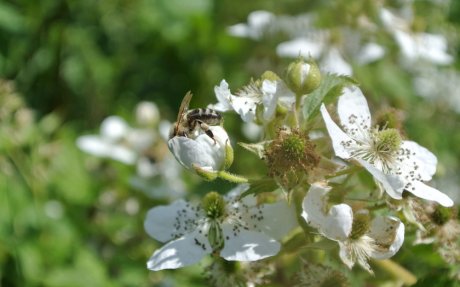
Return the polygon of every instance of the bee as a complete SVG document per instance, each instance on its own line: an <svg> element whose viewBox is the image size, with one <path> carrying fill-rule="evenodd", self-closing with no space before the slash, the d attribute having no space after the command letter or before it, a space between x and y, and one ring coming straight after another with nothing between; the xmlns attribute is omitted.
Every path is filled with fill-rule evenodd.
<svg viewBox="0 0 460 287"><path fill-rule="evenodd" d="M212 132L209 128L209 126L214 126L222 124L222 115L218 112L212 109L206 108L207 109L200 108L188 110L189 104L193 94L189 91L184 97L181 103L178 114L177 120L174 124L169 137L170 139L175 136L194 137L194 133L198 127L205 132L210 138L214 140L214 145L216 141Z"/></svg>

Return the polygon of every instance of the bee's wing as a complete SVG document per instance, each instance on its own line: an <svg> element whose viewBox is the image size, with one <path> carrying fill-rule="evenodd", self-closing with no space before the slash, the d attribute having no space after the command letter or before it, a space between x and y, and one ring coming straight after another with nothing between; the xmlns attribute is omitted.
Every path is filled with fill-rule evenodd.
<svg viewBox="0 0 460 287"><path fill-rule="evenodd" d="M177 122L177 126L180 123L183 117L183 115L188 109L189 104L192 97L192 94L189 90L184 97L181 103L178 114L176 124Z"/></svg>

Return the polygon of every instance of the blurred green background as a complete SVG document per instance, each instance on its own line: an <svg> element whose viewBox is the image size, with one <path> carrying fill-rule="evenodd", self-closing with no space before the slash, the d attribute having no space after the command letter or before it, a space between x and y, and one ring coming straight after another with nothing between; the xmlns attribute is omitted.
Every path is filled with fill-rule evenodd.
<svg viewBox="0 0 460 287"><path fill-rule="evenodd" d="M108 115L117 114L132 120L135 104L144 99L158 103L163 118L173 121L179 104L186 91L191 90L195 95L191 106L202 107L215 102L213 88L224 78L235 88L246 84L251 77L257 78L266 69L272 69L281 74L288 60L276 58L275 48L280 39L259 42L231 37L225 30L230 25L245 22L250 11L264 9L274 13L295 15L311 11L327 11L331 5L338 11L342 9L335 1L212 0L74 0L4 1L0 3L0 97L0 286L201 286L205 284L198 266L170 272L151 272L146 269L146 261L158 245L143 230L144 215L149 208L158 203L133 190L127 183L134 168L107 161L99 161L89 158L75 147L75 138L82 134L97 130L101 121ZM438 155L440 176L458 174L460 153L460 117L443 104L434 105L416 96L407 74L398 67L395 57L390 58L367 67L356 67L355 73L375 106L385 103L407 111L407 135ZM407 247L397 258L421 279L419 286L450 286L446 266L432 250L419 248L425 257L419 258L417 251ZM457 0L429 25L446 25L457 34L460 16L460 6ZM252 157L238 158L238 153L246 153L236 146L235 172L246 173L248 165L257 167L255 173L264 174L264 168ZM239 117L229 116L226 122L237 138L241 138ZM419 12L425 17L432 15L425 1L421 1ZM217 184L204 184L195 189L216 188ZM431 278L438 279L441 285L430 285ZM349 3L359 5L368 1L356 0ZM460 55L458 44L452 54Z"/></svg>

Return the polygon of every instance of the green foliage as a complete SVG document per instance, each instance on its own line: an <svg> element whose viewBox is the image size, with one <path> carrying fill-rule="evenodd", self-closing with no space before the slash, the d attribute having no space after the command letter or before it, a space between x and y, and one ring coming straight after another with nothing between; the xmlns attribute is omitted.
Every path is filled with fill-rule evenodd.
<svg viewBox="0 0 460 287"><path fill-rule="evenodd" d="M212 89L225 77L232 86L239 86L268 69L281 73L286 65L275 53L276 44L288 37L281 33L263 43L230 37L226 31L226 26L245 21L249 11L267 9L277 14L299 14L314 11L318 13L318 26L333 27L346 23L356 25L357 19L376 19L375 1L282 1L140 0L122 0L40 1L19 0L0 2L0 139L0 286L204 286L201 267L194 266L175 271L149 272L144 263L160 244L145 234L143 223L146 213L152 206L165 204L166 200L154 200L130 187L128 183L136 168L85 155L75 145L76 138L89 130L97 130L102 118L110 114L130 115L135 104L141 100L153 100L159 105L163 118L173 121L180 101L185 91L191 90L195 93L193 107L203 107L216 102ZM387 34L381 32L375 39L387 46L385 59L363 66L353 65L354 77L322 74L322 85L303 99L303 116L316 129L319 125L314 120L321 104L335 102L343 86L359 83L372 106L388 105L405 110L405 136L421 143L438 155L438 179L450 179L454 186L459 184L460 152L459 115L453 112L447 102L417 97L413 89L412 76L399 66L397 49ZM460 286L448 274L457 268L443 261L431 245L412 247L413 238L406 238L408 244L393 258L419 278L416 286ZM252 156L240 148L235 148L232 170L256 180L249 180L250 188L241 196L254 195L268 196L279 187L275 180L267 177L262 144L239 144L257 156ZM433 9L433 1L416 1L418 24L427 27L426 31L451 33L450 54L460 55L458 40L460 5L457 0L442 9ZM314 235L317 230L305 228L306 233L295 234L284 248L283 258L276 264L283 264L288 271L278 271L279 286L289 282L297 267L293 260L310 256L306 251L319 251L311 257L325 257L321 250L336 248L336 244L328 240L309 242L298 249L306 234ZM194 175L186 174L187 197L192 198L211 190L225 191L234 185L223 181L246 182L246 178L228 173L212 174L214 181L202 183ZM394 278L384 272L371 279L354 268L350 275L354 286L389 286ZM249 141L242 136L240 118L226 115L225 126L234 137L231 142ZM355 180L344 179L347 188L376 187L372 177L363 170ZM396 8L402 1L386 1ZM450 187L439 180L439 188ZM343 198L342 189L333 196ZM355 199L360 205L366 198ZM233 159L228 158L226 168ZM407 229L415 228L407 223Z"/></svg>
<svg viewBox="0 0 460 287"><path fill-rule="evenodd" d="M322 77L322 82L321 86L306 97L303 103L303 115L306 120L308 120L315 116L319 112L319 108L322 102L328 103L332 102L338 98L341 94L343 87L348 85L357 84L356 80L348 76L327 74Z"/></svg>

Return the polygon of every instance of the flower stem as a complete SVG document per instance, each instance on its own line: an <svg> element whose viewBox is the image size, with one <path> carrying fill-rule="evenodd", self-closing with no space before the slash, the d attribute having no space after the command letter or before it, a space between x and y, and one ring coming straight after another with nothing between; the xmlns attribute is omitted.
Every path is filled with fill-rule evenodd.
<svg viewBox="0 0 460 287"><path fill-rule="evenodd" d="M393 261L388 259L383 259L385 260L373 260L374 263L381 268L388 272L388 273L402 281L405 285L409 286L413 285L417 282L417 278L410 272L406 269L400 265Z"/></svg>
<svg viewBox="0 0 460 287"><path fill-rule="evenodd" d="M247 183L248 181L248 179L242 176L233 174L226 171L219 171L217 175L221 178L228 181L235 183Z"/></svg>

